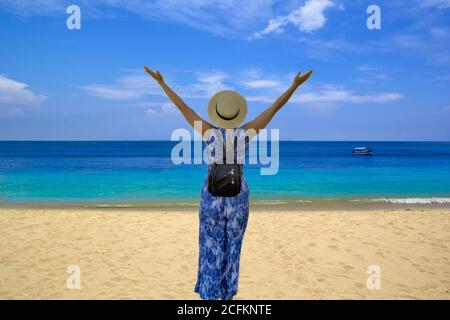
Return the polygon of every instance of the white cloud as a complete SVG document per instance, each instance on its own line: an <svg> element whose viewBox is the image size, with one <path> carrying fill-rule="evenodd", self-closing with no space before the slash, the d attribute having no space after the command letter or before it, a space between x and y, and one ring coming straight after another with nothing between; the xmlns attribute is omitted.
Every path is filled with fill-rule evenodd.
<svg viewBox="0 0 450 320"><path fill-rule="evenodd" d="M278 34L283 32L284 31L284 27L287 25L288 21L286 17L275 17L277 18L270 19L266 28L259 32L254 33L254 38L260 39L261 38L265 35L273 33Z"/></svg>
<svg viewBox="0 0 450 320"><path fill-rule="evenodd" d="M396 101L403 98L402 94L394 92L387 92L372 94L358 94L352 91L337 88L335 89L325 89L314 92L301 92L291 98L290 103L306 104L317 103L330 103L334 104L339 103L350 103L354 104L367 103L386 103ZM247 101L270 103L274 102L276 98L276 95L267 96L267 95L256 95L252 96L248 96Z"/></svg>
<svg viewBox="0 0 450 320"><path fill-rule="evenodd" d="M38 15L42 15L51 14L57 12L65 12L65 8L69 5L68 1L60 0L0 0L0 5L9 11L25 16Z"/></svg>
<svg viewBox="0 0 450 320"><path fill-rule="evenodd" d="M223 81L227 79L228 77L227 73L221 72L214 72L210 73L206 72L198 72L197 77L198 81L203 84L213 84L222 85Z"/></svg>
<svg viewBox="0 0 450 320"><path fill-rule="evenodd" d="M249 102L256 102L269 104L273 103L284 90L288 88L294 75L283 77L275 75L265 75L260 69L249 69L241 72L233 78L223 71L199 72L195 74L196 82L190 85L183 86L171 81L170 86L184 99L195 99L208 100L220 90L229 89L240 91ZM150 91L149 87L153 82L146 75L142 77L134 74L117 78L114 85L92 85L82 87L89 94L101 98L119 100L137 100L133 105L142 107L147 115L151 115L178 112L175 106L169 102L160 88L156 86ZM307 85L290 99L290 103L307 104L325 104L334 105L344 103L358 104L369 103L386 103L396 101L403 98L402 94L395 92L384 92L368 94L363 94L332 85L323 85L314 89ZM150 92L160 96L159 100L163 99L163 102L138 100L147 96ZM358 67L362 71L371 70L376 67L368 66Z"/></svg>
<svg viewBox="0 0 450 320"><path fill-rule="evenodd" d="M323 103L321 102L330 103L385 103L395 101L400 99L404 97L399 93L391 92L365 95L357 94L351 91L340 89L332 89L330 90L324 90L320 92L314 93L303 93L293 100L295 102L302 103Z"/></svg>
<svg viewBox="0 0 450 320"><path fill-rule="evenodd" d="M114 84L92 84L78 87L89 95L105 99L114 100L123 100L136 99L150 94L161 95L161 89L154 83L156 82L147 75L130 74L116 79Z"/></svg>
<svg viewBox="0 0 450 320"><path fill-rule="evenodd" d="M90 84L77 87L89 95L103 99L114 100L137 100L146 96L153 95L166 97L164 93L158 84L146 74L142 75L134 73L117 78L112 84ZM217 92L221 90L230 89L230 87L223 82L229 77L226 73L218 71L210 72L199 72L195 74L197 80L192 84L185 86L169 81L169 85L181 96L185 98L204 99L208 99Z"/></svg>
<svg viewBox="0 0 450 320"><path fill-rule="evenodd" d="M159 114L155 109L150 108L145 110L145 114L148 116L155 116Z"/></svg>
<svg viewBox="0 0 450 320"><path fill-rule="evenodd" d="M185 25L208 32L216 34L238 36L246 32L250 32L259 28L261 21L267 21L273 14L273 6L280 0L247 0L243 2L239 0L153 0L100 0L94 1L80 0L76 3L82 8L84 16L104 14L108 15L108 11L116 9L125 10L150 20L163 21ZM37 14L44 15L60 13L72 2L64 0L0 0L0 6L15 13L27 16Z"/></svg>
<svg viewBox="0 0 450 320"><path fill-rule="evenodd" d="M82 8L84 17L113 17L116 9L128 11L147 19L179 24L215 34L227 36L245 37L254 33L254 31L260 29L262 21L269 21L267 27L262 31L254 35L261 36L265 34L281 32L287 24L291 24L306 32L320 29L326 22L324 11L333 6L332 0L307 0L302 6L288 14L276 16L278 12L291 6L294 1L268 0L247 0L243 2L239 0L194 0L190 1L180 0L98 0L94 2L87 0L79 0L77 4ZM9 11L23 16L61 14L71 2L67 0L0 0L0 6ZM334 7L342 10L342 5Z"/></svg>
<svg viewBox="0 0 450 320"><path fill-rule="evenodd" d="M179 113L178 109L170 102L165 102L163 103L150 103L140 104L143 106L147 105L147 107L145 110L145 114L148 116L153 116L176 114L178 115Z"/></svg>
<svg viewBox="0 0 450 320"><path fill-rule="evenodd" d="M241 91L246 97L247 101L252 102L273 103L284 90L288 88L294 75L293 74L286 77L281 77L277 75L268 75L259 69L249 69L243 71L234 78L230 77L227 73L221 71L213 72L197 73L197 83L180 93L182 97L191 97L195 98L208 99L216 92L230 87L224 82L227 81L235 86L237 91ZM327 103L331 104L346 103L358 104L361 103L386 103L396 101L403 98L402 94L395 92L386 92L367 94L363 94L348 90L344 88L333 85L322 85L315 89L309 88L310 92L303 89L291 98L290 103ZM373 66L365 65L360 67L361 71L376 70L380 69ZM386 76L378 72L375 76L378 80L385 79Z"/></svg>
<svg viewBox="0 0 450 320"><path fill-rule="evenodd" d="M363 84L376 84L380 82L381 81L389 79L391 77L385 72L384 72L382 68L375 66L365 64L367 65L362 65L358 67L357 66L357 71L359 71L360 77L354 80L357 82Z"/></svg>
<svg viewBox="0 0 450 320"><path fill-rule="evenodd" d="M331 0L307 0L301 7L284 16L279 16L270 20L266 28L261 31L254 34L254 38L260 38L264 35L272 33L279 33L283 32L285 27L289 24L296 26L300 31L309 32L322 28L325 24L327 19L324 14L326 10L334 6Z"/></svg>
<svg viewBox="0 0 450 320"><path fill-rule="evenodd" d="M295 11L290 14L289 19L293 24L303 31L311 31L322 28L326 24L326 19L324 15L324 11L334 5L330 0L308 0L300 9Z"/></svg>
<svg viewBox="0 0 450 320"><path fill-rule="evenodd" d="M196 75L196 83L180 89L181 94L189 98L193 98L208 99L212 97L216 92L227 89L232 89L225 82L229 77L226 73L219 71L214 71L212 72L198 72Z"/></svg>
<svg viewBox="0 0 450 320"><path fill-rule="evenodd" d="M2 75L0 75L0 105L11 105L30 106L34 106L38 105L43 102L47 98L43 95L36 94L27 88L29 87L26 83L19 82Z"/></svg>
<svg viewBox="0 0 450 320"><path fill-rule="evenodd" d="M240 79L237 85L245 89L257 90L260 89L279 89L285 87L289 79L277 77L272 75L267 75L263 73L261 69L256 68L247 69L240 72L236 77Z"/></svg>
<svg viewBox="0 0 450 320"><path fill-rule="evenodd" d="M150 101L131 103L123 106L134 107L142 109L144 114L150 116L160 115L173 114L179 114L178 108L171 102L167 101L167 97L163 96L161 101L156 102L154 101Z"/></svg>
<svg viewBox="0 0 450 320"><path fill-rule="evenodd" d="M245 88L258 89L275 88L277 88L281 87L281 83L279 81L267 79L261 79L257 80L253 80L243 81L242 84Z"/></svg>
<svg viewBox="0 0 450 320"><path fill-rule="evenodd" d="M161 109L163 112L174 113L178 113L178 110L176 106L169 102L168 103L164 103L161 108Z"/></svg>
<svg viewBox="0 0 450 320"><path fill-rule="evenodd" d="M138 91L130 90L123 89L110 86L98 85L90 85L81 87L80 88L86 91L90 95L106 99L117 100L123 100L135 98L140 97L144 95L144 93Z"/></svg>
<svg viewBox="0 0 450 320"><path fill-rule="evenodd" d="M272 7L276 0L248 0L244 3L239 0L196 0L192 1L176 0L132 1L126 0L116 0L114 3L138 14L151 19L170 21L187 25L191 27L216 34L229 35L239 35L239 33L248 31L256 27L262 19L263 21L272 15Z"/></svg>
<svg viewBox="0 0 450 320"><path fill-rule="evenodd" d="M419 7L426 8L432 8L445 9L450 8L450 0L420 0L419 2L418 0Z"/></svg>

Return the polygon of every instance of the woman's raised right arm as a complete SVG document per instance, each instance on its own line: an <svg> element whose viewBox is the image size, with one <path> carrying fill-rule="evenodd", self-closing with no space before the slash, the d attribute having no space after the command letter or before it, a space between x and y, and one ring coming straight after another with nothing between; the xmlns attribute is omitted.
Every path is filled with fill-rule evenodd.
<svg viewBox="0 0 450 320"><path fill-rule="evenodd" d="M195 128L193 123L197 121L201 122L202 128L202 132L198 132L203 136L204 136L206 130L210 129L214 129L215 127L207 121L202 118L183 101L164 81L163 77L159 71L154 72L145 66L144 65L144 70L154 79L156 80L168 97L177 107L181 112L190 125Z"/></svg>

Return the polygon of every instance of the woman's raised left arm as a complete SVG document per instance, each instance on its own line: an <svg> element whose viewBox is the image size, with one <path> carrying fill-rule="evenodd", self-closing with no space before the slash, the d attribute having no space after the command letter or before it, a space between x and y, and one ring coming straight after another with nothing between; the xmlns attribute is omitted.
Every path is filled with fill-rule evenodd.
<svg viewBox="0 0 450 320"><path fill-rule="evenodd" d="M295 78L291 86L268 108L255 119L247 123L242 127L245 129L253 129L255 134L254 135L258 134L260 130L265 128L271 120L276 113L284 106L298 87L302 84L310 77L313 71L311 70L304 74L298 73Z"/></svg>

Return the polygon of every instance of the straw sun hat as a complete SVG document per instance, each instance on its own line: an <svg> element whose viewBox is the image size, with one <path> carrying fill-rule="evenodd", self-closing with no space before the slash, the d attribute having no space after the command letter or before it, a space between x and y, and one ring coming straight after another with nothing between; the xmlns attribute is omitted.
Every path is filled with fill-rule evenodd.
<svg viewBox="0 0 450 320"><path fill-rule="evenodd" d="M235 128L243 121L246 116L247 112L247 104L245 98L238 93L231 90L224 90L217 93L213 96L209 102L208 107L208 115L211 120L217 125L221 127L226 129L231 128Z"/></svg>

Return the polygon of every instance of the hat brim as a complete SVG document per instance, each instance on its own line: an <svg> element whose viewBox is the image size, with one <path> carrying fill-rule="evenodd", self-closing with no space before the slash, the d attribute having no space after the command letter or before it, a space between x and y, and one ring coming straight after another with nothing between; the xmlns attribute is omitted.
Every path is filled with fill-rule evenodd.
<svg viewBox="0 0 450 320"><path fill-rule="evenodd" d="M247 103L244 97L237 93L233 91L229 90L225 90L217 93L211 98L208 104L208 115L211 121L218 126L226 129L230 129L238 127L242 123L245 118L247 114L248 109L247 107ZM231 94L236 95L238 104L239 110L238 114L232 119L228 120L223 118L217 113L216 108L218 100L222 94Z"/></svg>

